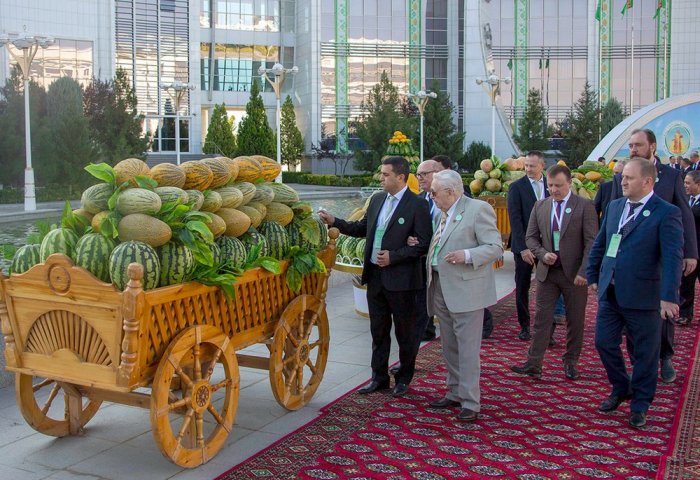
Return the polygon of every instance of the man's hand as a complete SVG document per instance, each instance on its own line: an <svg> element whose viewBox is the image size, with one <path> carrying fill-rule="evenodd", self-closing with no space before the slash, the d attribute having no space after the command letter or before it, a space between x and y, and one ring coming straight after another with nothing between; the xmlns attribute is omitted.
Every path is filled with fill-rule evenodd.
<svg viewBox="0 0 700 480"><path fill-rule="evenodd" d="M319 218L326 224L330 226L334 225L335 217L326 211L322 210L318 212L319 214Z"/></svg>
<svg viewBox="0 0 700 480"><path fill-rule="evenodd" d="M574 285L577 286L586 286L587 284L587 279L577 274L574 280Z"/></svg>
<svg viewBox="0 0 700 480"><path fill-rule="evenodd" d="M593 283L589 285L589 289L596 293L598 292L598 287L597 283Z"/></svg>
<svg viewBox="0 0 700 480"><path fill-rule="evenodd" d="M451 264L465 264L465 255L463 250L457 250L448 253L445 257L445 261Z"/></svg>
<svg viewBox="0 0 700 480"><path fill-rule="evenodd" d="M527 263L534 266L536 258L532 252L528 249L526 249L520 252L520 254L522 259Z"/></svg>
<svg viewBox="0 0 700 480"><path fill-rule="evenodd" d="M697 265L697 259L691 258L686 258L684 259L683 260L683 275L686 276L690 275L696 269Z"/></svg>
<svg viewBox="0 0 700 480"><path fill-rule="evenodd" d="M678 317L679 313L679 305L674 303L661 300L660 305L660 312L662 320L668 320L670 321Z"/></svg>
<svg viewBox="0 0 700 480"><path fill-rule="evenodd" d="M380 250L377 256L377 260L376 264L381 267L385 267L390 265L390 252L387 250Z"/></svg>
<svg viewBox="0 0 700 480"><path fill-rule="evenodd" d="M409 236L407 239L407 245L412 247L418 245L419 241L418 241L417 237L413 236Z"/></svg>
<svg viewBox="0 0 700 480"><path fill-rule="evenodd" d="M557 260L558 256L553 253L549 252L544 255L543 260L544 263L551 266L555 264Z"/></svg>

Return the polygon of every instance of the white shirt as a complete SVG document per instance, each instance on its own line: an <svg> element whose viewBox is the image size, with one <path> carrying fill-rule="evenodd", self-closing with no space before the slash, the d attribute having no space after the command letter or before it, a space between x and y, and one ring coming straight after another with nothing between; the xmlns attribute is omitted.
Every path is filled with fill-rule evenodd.
<svg viewBox="0 0 700 480"><path fill-rule="evenodd" d="M639 200L640 206L636 208L633 216L635 220L639 214L643 211L646 204L651 198L654 194L653 190L643 198ZM619 233L626 222L630 209L630 200L628 199L623 210L621 217L619 221L618 231Z"/></svg>
<svg viewBox="0 0 700 480"><path fill-rule="evenodd" d="M384 224L386 218L386 224L393 214L397 206L400 202L404 194L408 187L406 186L398 192L393 196L396 200L391 203L391 211L388 210L390 203L387 199L392 195L388 193L378 217L380 227Z"/></svg>
<svg viewBox="0 0 700 480"><path fill-rule="evenodd" d="M566 205L572 194L571 190L562 201L561 207L561 211L560 213L561 217L559 220L559 229L561 230L565 213ZM552 209L550 221L550 225L553 225L554 220L556 211L557 201L552 198Z"/></svg>
<svg viewBox="0 0 700 480"><path fill-rule="evenodd" d="M693 206L699 202L700 200L700 194L697 195L689 197L689 205Z"/></svg>
<svg viewBox="0 0 700 480"><path fill-rule="evenodd" d="M529 180L532 188L537 200L540 200L545 198L545 193L544 175L541 175L540 179L538 180L533 179L528 177ZM536 189L535 184L539 184L539 187L540 191L538 196L538 192Z"/></svg>

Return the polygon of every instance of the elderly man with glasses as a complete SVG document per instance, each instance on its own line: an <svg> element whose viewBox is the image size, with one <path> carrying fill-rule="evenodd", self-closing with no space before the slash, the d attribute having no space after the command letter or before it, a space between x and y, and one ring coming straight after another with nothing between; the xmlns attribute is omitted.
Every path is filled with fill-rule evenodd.
<svg viewBox="0 0 700 480"><path fill-rule="evenodd" d="M438 317L447 372L447 391L444 397L430 403L431 408L461 407L456 419L465 422L477 421L480 409L480 349L484 308L497 302L493 263L503 255L503 248L494 210L487 202L470 199L463 195L463 183L459 174L449 169L433 174L430 193L441 214L430 244L426 261L428 275L427 292L428 314Z"/></svg>

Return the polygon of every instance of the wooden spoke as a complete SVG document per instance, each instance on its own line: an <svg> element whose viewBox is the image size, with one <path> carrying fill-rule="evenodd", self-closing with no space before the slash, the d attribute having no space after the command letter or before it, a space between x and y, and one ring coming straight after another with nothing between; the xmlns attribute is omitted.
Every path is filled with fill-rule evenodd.
<svg viewBox="0 0 700 480"><path fill-rule="evenodd" d="M214 326L200 325L185 329L172 340L165 351L154 376L151 400L151 425L156 444L165 457L182 467L193 468L205 463L220 450L232 428L238 404L239 386L239 372L233 345L225 334ZM212 384L211 377L216 363L222 363L225 379ZM215 391L223 395L223 404L219 412L212 404ZM179 381L182 385L182 398L178 400L172 391ZM217 423L204 422L205 411L209 412ZM162 411L171 413L163 416Z"/></svg>
<svg viewBox="0 0 700 480"><path fill-rule="evenodd" d="M324 375L328 355L329 339L328 321L324 303L318 297L311 295L300 295L288 304L281 316L270 347L271 352L269 369L271 386L276 399L284 407L291 410L299 409L312 398Z"/></svg>
<svg viewBox="0 0 700 480"><path fill-rule="evenodd" d="M47 435L61 437L79 433L85 425L96 413L102 402L82 397L76 388L68 384L60 384L51 379L39 378L23 374L16 374L15 385L17 403L23 416L29 425L36 430ZM46 398L40 406L36 395L49 385L53 385ZM64 405L64 408L51 408L55 405Z"/></svg>

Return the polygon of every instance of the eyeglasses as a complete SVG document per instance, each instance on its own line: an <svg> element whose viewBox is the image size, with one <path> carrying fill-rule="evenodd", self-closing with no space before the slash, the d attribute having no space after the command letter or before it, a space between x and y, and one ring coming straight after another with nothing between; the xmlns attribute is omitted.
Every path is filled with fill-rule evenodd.
<svg viewBox="0 0 700 480"><path fill-rule="evenodd" d="M444 191L453 190L450 188L446 188L435 191L431 189L429 192L429 194L433 197L435 197L439 192Z"/></svg>
<svg viewBox="0 0 700 480"><path fill-rule="evenodd" d="M435 173L437 171L433 170L432 171L420 172L416 173L415 176L419 179L424 178L429 174Z"/></svg>

